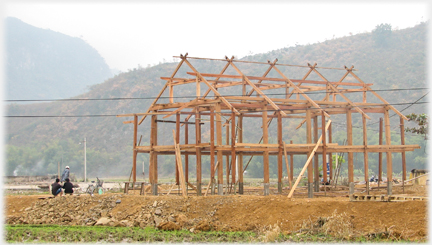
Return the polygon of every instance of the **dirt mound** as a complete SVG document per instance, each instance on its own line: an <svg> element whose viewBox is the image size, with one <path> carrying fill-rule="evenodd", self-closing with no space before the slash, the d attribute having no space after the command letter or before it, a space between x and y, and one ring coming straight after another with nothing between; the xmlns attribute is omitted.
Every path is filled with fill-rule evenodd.
<svg viewBox="0 0 432 245"><path fill-rule="evenodd" d="M347 217L354 230L361 234L374 234L392 229L396 233L413 238L424 238L427 234L427 201L383 202L350 202L348 197L339 197L299 198L289 199L285 196L279 195L262 196L242 195L214 196L201 197L191 196L184 198L180 196L145 196L126 194L105 194L96 196L82 195L65 196L46 199L37 199L41 196L7 196L6 200L7 212L6 223L11 224L45 224L78 225L134 226L139 227L153 226L163 230L170 230L187 229L191 231L207 231L211 230L232 231L260 230L262 227L279 226L282 232L294 232L320 220L329 220L329 217Z"/></svg>

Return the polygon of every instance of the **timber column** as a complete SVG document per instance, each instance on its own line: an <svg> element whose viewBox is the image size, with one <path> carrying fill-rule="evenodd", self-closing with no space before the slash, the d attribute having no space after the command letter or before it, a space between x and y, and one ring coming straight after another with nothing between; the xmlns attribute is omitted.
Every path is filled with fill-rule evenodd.
<svg viewBox="0 0 432 245"><path fill-rule="evenodd" d="M392 153L389 147L389 149L386 154L387 154L387 195L391 195L392 193ZM389 146L391 145L391 139L390 124L388 108L386 108L384 112L384 117L386 145Z"/></svg>
<svg viewBox="0 0 432 245"><path fill-rule="evenodd" d="M221 119L222 121L221 114L221 107L220 103L216 103L215 107L216 113L216 125L217 145L218 149L217 150L218 168L218 195L223 195L223 158L222 151L220 148L222 145L222 126Z"/></svg>
<svg viewBox="0 0 432 245"><path fill-rule="evenodd" d="M264 148L263 156L263 160L264 184L264 194L265 196L269 195L269 155L268 148ZM267 104L264 104L262 114L262 118L263 138L263 144L268 144L268 125L267 108Z"/></svg>
<svg viewBox="0 0 432 245"><path fill-rule="evenodd" d="M353 152L348 152L348 174L349 190L349 194L353 194L354 192L354 188L353 163L354 158L353 157ZM348 146L352 146L353 145L352 124L352 113L350 108L348 108L347 111L346 115L347 123L346 122L347 130L347 142Z"/></svg>
<svg viewBox="0 0 432 245"><path fill-rule="evenodd" d="M312 139L311 120L311 114L310 107L306 108L306 134L307 142L308 144L312 144ZM313 165L311 164L309 164L307 168L308 182L308 198L313 198ZM307 157L308 159L311 153L307 153Z"/></svg>
<svg viewBox="0 0 432 245"><path fill-rule="evenodd" d="M215 193L215 182L214 184L215 176L215 168L214 170L215 164L215 144L214 139L215 141L214 125L214 107L210 107L210 169L211 167L210 172L211 190L211 194L214 195Z"/></svg>
<svg viewBox="0 0 432 245"><path fill-rule="evenodd" d="M320 184L319 177L319 160L318 155L319 154L315 153L314 158L314 190L315 192L319 192L319 182ZM314 116L313 121L314 128L313 129L313 137L315 144L318 140L318 116Z"/></svg>
<svg viewBox="0 0 432 245"><path fill-rule="evenodd" d="M280 111L278 111L277 114L277 120L278 126L277 124L278 143L279 147L278 152L278 156L277 160L278 166L278 193L281 194L282 192L282 151L283 147L282 132L282 117Z"/></svg>
<svg viewBox="0 0 432 245"><path fill-rule="evenodd" d="M197 190L197 195L200 196L202 195L201 190L202 173L201 166L201 145L200 147L201 141L201 123L199 111L199 106L196 110L195 119L196 139L196 172L197 182L196 186Z"/></svg>
<svg viewBox="0 0 432 245"><path fill-rule="evenodd" d="M239 190L239 194L243 194L244 193L243 184L243 152L240 152L238 156L238 166ZM243 117L241 114L238 119L238 141L239 143L243 143Z"/></svg>
<svg viewBox="0 0 432 245"><path fill-rule="evenodd" d="M153 115L152 118L151 122L150 143L152 149L150 153L151 169L150 175L152 176L151 181L151 190L153 195L158 195L157 190L158 192L157 185L158 178L157 167L157 153L154 152L153 147L157 145L157 115Z"/></svg>

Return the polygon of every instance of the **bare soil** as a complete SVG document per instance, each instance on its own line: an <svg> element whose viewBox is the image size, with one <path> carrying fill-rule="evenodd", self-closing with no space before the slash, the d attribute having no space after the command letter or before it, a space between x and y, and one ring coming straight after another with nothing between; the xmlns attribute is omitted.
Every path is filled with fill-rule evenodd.
<svg viewBox="0 0 432 245"><path fill-rule="evenodd" d="M329 217L335 214L347 214L351 219L351 223L356 233L362 235L372 234L390 230L409 239L427 239L427 201L380 202L376 201L350 202L345 192L320 192L313 198L307 198L300 190L291 200L285 195L234 195L198 197L190 194L186 199L176 194L155 196L147 195L139 195L139 191L130 191L129 194L113 193L91 196L85 194L52 198L38 199L48 195L9 195L5 197L6 215L6 224L40 224L85 225L136 226L153 226L166 230L187 229L193 231L219 230L224 231L240 231L261 230L271 226L279 226L282 232L287 233L299 232L302 228L309 227L321 218ZM425 186L409 186L404 189L405 196L427 196L427 190ZM370 193L374 195L385 194L386 190L381 190ZM394 194L402 194L401 188L394 188Z"/></svg>

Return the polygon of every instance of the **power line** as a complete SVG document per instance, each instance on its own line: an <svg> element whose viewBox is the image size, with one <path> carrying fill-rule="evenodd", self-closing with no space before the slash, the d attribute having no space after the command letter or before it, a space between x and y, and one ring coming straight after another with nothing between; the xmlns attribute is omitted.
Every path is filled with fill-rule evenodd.
<svg viewBox="0 0 432 245"><path fill-rule="evenodd" d="M129 97L119 97L117 98L79 98L57 99L34 99L12 100L4 100L4 102L51 102L58 101L62 102L73 101L101 101L136 100L144 100L155 99L159 97L135 97L137 98ZM410 88L408 89L391 89L373 90L376 91L385 91L389 92L394 91L403 91L424 90L428 90L431 88ZM184 98L196 98L196 96L175 96L171 97L167 96L162 96L158 99L166 99L175 98L179 99ZM325 94L329 93L330 94L335 93L330 91L313 91L309 92L304 92L304 94ZM367 92L369 91L341 91L345 93L350 93ZM272 95L276 96L281 95L285 95L285 93L275 93L271 94L265 94L268 95ZM239 96L236 94L232 95L224 95L227 96Z"/></svg>
<svg viewBox="0 0 432 245"><path fill-rule="evenodd" d="M104 115L105 114L101 114L99 115L32 115L22 116L6 115L3 117L12 118L28 118L45 117L49 118L64 117L116 117L117 115L110 114ZM388 104L382 104L385 105L401 105L408 104L411 106L415 104L427 104L430 102L417 102L426 95L424 95L419 99L415 102L400 103ZM316 110L319 108L313 108L311 107L309 108L288 109L289 111L302 110ZM278 111L280 110L266 110L270 112ZM333 108L331 107L320 107L323 108ZM378 106L383 106L381 105L375 105ZM169 113L171 112L166 112ZM373 124L375 123L370 123Z"/></svg>

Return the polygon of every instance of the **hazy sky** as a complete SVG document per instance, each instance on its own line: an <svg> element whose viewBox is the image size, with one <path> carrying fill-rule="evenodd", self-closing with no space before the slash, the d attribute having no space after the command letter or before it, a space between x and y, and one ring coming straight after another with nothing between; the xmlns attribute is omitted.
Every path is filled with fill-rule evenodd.
<svg viewBox="0 0 432 245"><path fill-rule="evenodd" d="M139 66L153 65L165 61L172 61L174 56L188 52L189 56L219 58L234 55L240 58L251 53L261 53L298 44L314 43L325 40L370 31L377 25L383 23L390 23L394 29L401 29L413 26L429 19L430 5L425 1L386 1L349 3L338 1L302 1L285 3L280 1L271 1L264 4L255 2L251 4L244 1L212 1L204 4L199 1L45 1L4 0L1 7L3 16L12 16L34 26L59 32L75 37L80 37L99 51L110 67L125 71Z"/></svg>

